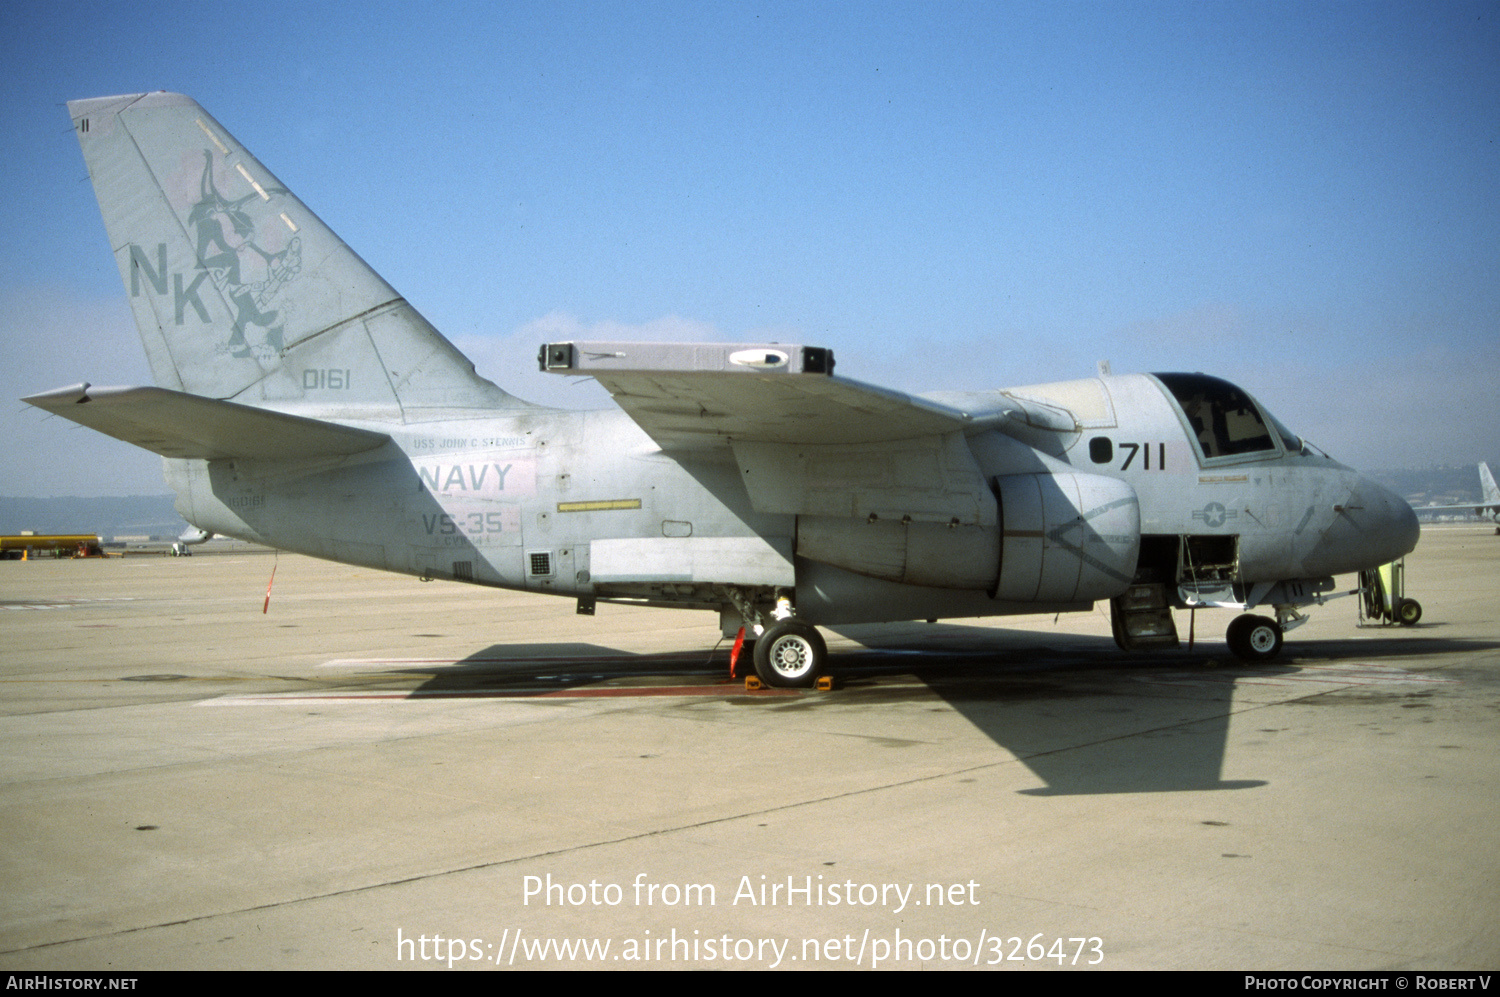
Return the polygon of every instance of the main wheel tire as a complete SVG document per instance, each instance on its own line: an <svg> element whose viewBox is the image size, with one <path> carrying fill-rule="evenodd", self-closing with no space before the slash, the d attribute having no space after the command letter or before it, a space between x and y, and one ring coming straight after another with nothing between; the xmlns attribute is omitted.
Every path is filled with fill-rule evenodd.
<svg viewBox="0 0 1500 997"><path fill-rule="evenodd" d="M1246 645L1245 638L1245 631L1251 617L1247 615L1234 617L1226 631L1226 639L1230 652L1237 657L1243 657L1243 651Z"/></svg>
<svg viewBox="0 0 1500 997"><path fill-rule="evenodd" d="M755 642L753 659L756 672L762 681L768 685L780 687L808 687L814 684L826 664L827 651L825 641L814 627L794 620L787 620L772 625Z"/></svg>
<svg viewBox="0 0 1500 997"><path fill-rule="evenodd" d="M1244 661L1258 662L1271 660L1279 654L1283 643L1283 632L1275 620L1265 617L1246 614L1238 617L1230 624L1226 636L1231 652Z"/></svg>
<svg viewBox="0 0 1500 997"><path fill-rule="evenodd" d="M1422 606L1415 600L1402 600L1399 604L1396 612L1397 622L1403 626L1413 626L1420 621L1422 614Z"/></svg>

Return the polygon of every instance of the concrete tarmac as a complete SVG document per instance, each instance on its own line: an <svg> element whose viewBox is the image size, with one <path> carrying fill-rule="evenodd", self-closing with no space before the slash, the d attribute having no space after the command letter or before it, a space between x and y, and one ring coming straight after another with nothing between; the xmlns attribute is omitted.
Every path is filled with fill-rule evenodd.
<svg viewBox="0 0 1500 997"><path fill-rule="evenodd" d="M713 614L600 606L596 617L575 616L572 602L377 573L280 554L0 563L0 966L10 970L634 968L925 968L1494 969L1500 962L1500 621L1500 539L1489 526L1428 527L1407 565L1407 590L1426 610L1418 627L1356 627L1357 598L1335 599L1289 636L1280 661L1254 668L1234 661L1222 642L1230 611L1196 613L1194 649L1126 656L1113 647L1105 607L1072 616L857 628L827 636L841 684L834 692L750 692L731 680Z"/></svg>

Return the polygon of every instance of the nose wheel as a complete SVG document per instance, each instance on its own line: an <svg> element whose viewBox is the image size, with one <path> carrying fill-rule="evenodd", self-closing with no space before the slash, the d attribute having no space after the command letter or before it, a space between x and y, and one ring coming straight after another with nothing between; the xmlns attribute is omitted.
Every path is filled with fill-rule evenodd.
<svg viewBox="0 0 1500 997"><path fill-rule="evenodd" d="M1230 650L1236 657L1249 662L1258 662L1271 660L1279 654L1283 643L1283 632L1281 626L1272 618L1247 614L1235 618L1227 629L1226 637Z"/></svg>

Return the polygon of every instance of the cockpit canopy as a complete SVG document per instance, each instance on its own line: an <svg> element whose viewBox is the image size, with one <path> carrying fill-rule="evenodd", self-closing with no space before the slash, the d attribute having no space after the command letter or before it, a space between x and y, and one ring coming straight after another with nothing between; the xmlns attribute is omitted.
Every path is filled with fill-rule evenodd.
<svg viewBox="0 0 1500 997"><path fill-rule="evenodd" d="M1286 453L1297 454L1303 451L1303 441L1257 404L1251 396L1230 382L1200 373L1158 373L1153 375L1170 393L1179 406L1206 460L1217 458L1276 454L1278 437Z"/></svg>

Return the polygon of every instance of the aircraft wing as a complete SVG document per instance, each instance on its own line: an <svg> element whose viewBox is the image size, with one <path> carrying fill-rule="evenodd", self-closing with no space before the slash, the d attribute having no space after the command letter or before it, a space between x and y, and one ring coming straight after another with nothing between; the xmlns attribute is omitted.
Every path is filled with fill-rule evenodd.
<svg viewBox="0 0 1500 997"><path fill-rule="evenodd" d="M1440 512L1467 512L1476 516L1493 515L1500 512L1500 490L1487 463L1481 461L1477 466L1483 498L1480 502L1450 505L1439 505L1412 507L1417 514Z"/></svg>
<svg viewBox="0 0 1500 997"><path fill-rule="evenodd" d="M1022 404L999 396L970 410L832 376L832 352L818 347L776 344L589 343L545 344L539 358L543 371L594 376L661 449L683 455L722 455L737 463L754 509L760 512L844 518L853 516L948 524L993 525L997 514L993 494L963 438L968 431L1030 418Z"/></svg>
<svg viewBox="0 0 1500 997"><path fill-rule="evenodd" d="M732 442L827 445L875 443L962 432L1005 420L1012 410L970 412L938 402L833 376L832 351L817 347L777 344L579 342L544 345L540 358L543 371L593 376L664 451L728 449Z"/></svg>
<svg viewBox="0 0 1500 997"><path fill-rule="evenodd" d="M1416 514L1443 512L1469 512L1477 515L1481 515L1486 512L1495 512L1500 511L1500 501L1482 502L1452 505L1412 506L1413 510Z"/></svg>
<svg viewBox="0 0 1500 997"><path fill-rule="evenodd" d="M343 456L374 449L390 439L385 434L156 387L101 387L82 384L23 398L31 405L166 457L209 460L235 458L287 459Z"/></svg>

